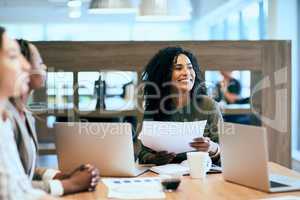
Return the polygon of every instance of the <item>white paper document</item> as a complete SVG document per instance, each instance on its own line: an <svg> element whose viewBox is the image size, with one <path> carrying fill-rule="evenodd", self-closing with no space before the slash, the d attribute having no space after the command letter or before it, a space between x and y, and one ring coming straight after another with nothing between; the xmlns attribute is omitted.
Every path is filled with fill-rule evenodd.
<svg viewBox="0 0 300 200"><path fill-rule="evenodd" d="M189 167L178 164L167 164L165 165L155 166L149 169L152 171L158 174L178 174L185 175L189 174Z"/></svg>
<svg viewBox="0 0 300 200"><path fill-rule="evenodd" d="M186 122L173 122L163 121L165 122L157 121L144 121L141 133L140 132L139 138L143 144L143 145L156 151L167 151L171 153L176 153L176 154L195 150L190 146L190 143L195 138L200 137L204 136L203 135L207 120L202 121Z"/></svg>
<svg viewBox="0 0 300 200"><path fill-rule="evenodd" d="M102 181L108 188L108 198L127 199L165 199L165 194L162 187L161 182L159 177L151 177L147 178L108 178L102 179Z"/></svg>
<svg viewBox="0 0 300 200"><path fill-rule="evenodd" d="M158 174L177 174L188 175L190 170L189 167L187 160L186 160L178 164L168 164L164 165L156 166L151 167L150 170ZM216 165L212 165L211 168L208 173L218 173L222 172L222 168Z"/></svg>

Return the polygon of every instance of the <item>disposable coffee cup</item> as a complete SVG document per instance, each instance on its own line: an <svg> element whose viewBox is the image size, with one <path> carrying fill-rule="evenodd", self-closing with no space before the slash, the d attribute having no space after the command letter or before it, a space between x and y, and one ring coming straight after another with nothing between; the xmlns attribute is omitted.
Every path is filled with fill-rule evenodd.
<svg viewBox="0 0 300 200"><path fill-rule="evenodd" d="M191 178L196 179L204 179L206 176L206 174L210 169L212 165L212 163L211 158L210 158L208 153L206 152L188 152L187 155L188 165L189 163L190 174Z"/></svg>

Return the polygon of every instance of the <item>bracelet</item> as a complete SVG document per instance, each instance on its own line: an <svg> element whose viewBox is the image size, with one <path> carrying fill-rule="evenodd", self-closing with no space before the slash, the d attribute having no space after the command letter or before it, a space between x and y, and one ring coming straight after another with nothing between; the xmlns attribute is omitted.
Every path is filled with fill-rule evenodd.
<svg viewBox="0 0 300 200"><path fill-rule="evenodd" d="M217 151L211 155L208 155L212 158L213 158L217 157L220 153L220 148L218 144L217 149Z"/></svg>
<svg viewBox="0 0 300 200"><path fill-rule="evenodd" d="M55 197L62 196L64 193L64 189L62 184L61 181L57 180L52 180L50 181L49 182L50 190L50 194L53 196L57 196Z"/></svg>

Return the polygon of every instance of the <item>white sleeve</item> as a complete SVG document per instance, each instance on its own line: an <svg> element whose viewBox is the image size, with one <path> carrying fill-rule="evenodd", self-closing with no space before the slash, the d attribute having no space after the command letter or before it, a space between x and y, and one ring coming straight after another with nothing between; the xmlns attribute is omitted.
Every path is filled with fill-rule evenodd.
<svg viewBox="0 0 300 200"><path fill-rule="evenodd" d="M42 197L46 195L43 191L32 188L31 182L25 173L20 160L18 153L17 148L12 130L11 123L4 122L0 118L0 199L11 200L38 200Z"/></svg>
<svg viewBox="0 0 300 200"><path fill-rule="evenodd" d="M55 176L56 174L60 172L59 170L51 169L46 169L46 170L42 176L42 180L44 181L48 180L52 180Z"/></svg>
<svg viewBox="0 0 300 200"><path fill-rule="evenodd" d="M64 189L62 184L61 181L57 180L51 180L47 183L49 183L50 189L50 193L53 197L54 196L58 197L63 195L64 193Z"/></svg>

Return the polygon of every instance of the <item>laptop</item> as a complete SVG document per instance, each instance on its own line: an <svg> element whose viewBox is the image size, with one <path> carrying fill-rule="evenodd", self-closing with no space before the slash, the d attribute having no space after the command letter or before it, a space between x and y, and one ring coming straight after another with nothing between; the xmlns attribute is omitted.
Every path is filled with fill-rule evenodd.
<svg viewBox="0 0 300 200"><path fill-rule="evenodd" d="M300 179L297 179L281 175L272 173L268 169L268 157L267 136L267 132L266 128L236 124L224 123L224 127L220 127L220 136L221 159L224 180L228 181L249 187L263 191L270 192L283 192L296 190L300 190Z"/></svg>
<svg viewBox="0 0 300 200"><path fill-rule="evenodd" d="M91 164L98 168L102 177L135 177L147 171L148 167L139 167L135 162L134 153L131 124L129 123L109 123L68 122L64 123L55 123L54 127L55 135L56 147L58 158L58 162L60 170L67 173L72 171L75 168L83 164Z"/></svg>

